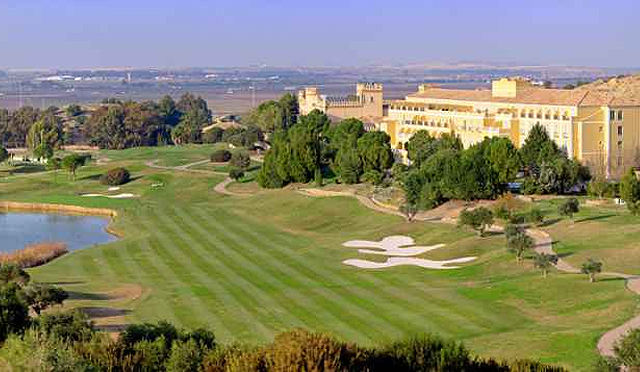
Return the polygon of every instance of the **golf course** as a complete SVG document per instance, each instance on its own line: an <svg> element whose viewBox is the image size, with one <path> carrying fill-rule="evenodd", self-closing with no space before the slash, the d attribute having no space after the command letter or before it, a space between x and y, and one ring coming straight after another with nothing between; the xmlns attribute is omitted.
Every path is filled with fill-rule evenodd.
<svg viewBox="0 0 640 372"><path fill-rule="evenodd" d="M28 272L34 280L62 286L70 296L64 307L84 309L101 328L116 332L132 322L167 320L180 327L209 327L221 342L267 343L278 333L296 328L329 333L344 340L373 345L423 333L436 333L444 337L459 340L480 356L503 358L529 358L579 371L590 370L599 353L595 347L601 335L638 314L638 296L625 288L625 279L602 275L592 284L586 275L562 273L552 269L545 279L528 258L519 263L505 247L505 235L492 232L481 238L471 230L440 222L406 221L403 217L371 210L351 196L313 197L296 191L313 185L291 185L279 190L261 190L253 180L257 163L252 159L253 170L226 186L227 194L214 188L226 179L227 168L206 162L218 144L137 148L95 151L89 164L78 169L74 180L64 170L14 174L0 172L0 201L56 204L115 210L108 230L119 237L117 241L72 252ZM546 199L534 202L545 214L546 223L539 227L554 239L553 248L562 259L578 268L588 257L603 261L605 271L640 275L640 226L623 206L582 206L572 220L557 215L557 200ZM414 266L399 266L373 270L342 264L347 259L366 259L384 262L385 257L363 254L342 244L355 240L377 241L396 235L411 237L418 246L445 245L419 255L427 260L449 260L464 257L476 257L453 270L437 270ZM131 171L131 181L112 192L99 182L100 175L117 166ZM87 195L127 194L131 197L115 198L82 196Z"/></svg>

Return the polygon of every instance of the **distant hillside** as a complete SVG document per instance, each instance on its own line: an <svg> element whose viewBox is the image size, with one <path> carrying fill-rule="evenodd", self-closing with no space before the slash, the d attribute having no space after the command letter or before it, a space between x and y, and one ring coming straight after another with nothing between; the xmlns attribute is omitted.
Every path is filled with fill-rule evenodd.
<svg viewBox="0 0 640 372"><path fill-rule="evenodd" d="M594 91L606 94L616 98L623 97L635 100L640 100L640 74L631 75L622 77L616 77L606 80L600 79L588 84L582 85L575 89Z"/></svg>

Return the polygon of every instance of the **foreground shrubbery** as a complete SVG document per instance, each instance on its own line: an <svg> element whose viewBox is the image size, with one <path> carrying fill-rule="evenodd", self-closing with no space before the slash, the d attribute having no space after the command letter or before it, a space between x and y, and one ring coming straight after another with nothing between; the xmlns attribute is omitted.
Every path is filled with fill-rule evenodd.
<svg viewBox="0 0 640 372"><path fill-rule="evenodd" d="M112 186L117 186L125 184L130 181L130 174L128 170L124 168L118 167L120 168L115 168L110 170L103 174L100 178L101 183L105 185Z"/></svg>
<svg viewBox="0 0 640 372"><path fill-rule="evenodd" d="M41 265L67 253L68 251L64 243L42 243L38 244L30 245L22 249L7 253L0 254L0 264L12 263L22 268L28 268Z"/></svg>
<svg viewBox="0 0 640 372"><path fill-rule="evenodd" d="M232 155L233 154L229 151L224 149L220 149L213 152L210 157L211 162L221 163L223 162L227 162L231 159Z"/></svg>
<svg viewBox="0 0 640 372"><path fill-rule="evenodd" d="M58 370L63 371L198 371L210 372L235 371L472 371L501 371L562 372L562 368L543 365L532 361L501 362L473 357L462 344L444 340L436 336L424 336L375 348L367 348L355 344L339 341L327 335L298 330L279 335L271 344L255 348L234 345L225 347L216 345L213 334L205 330L185 331L178 329L167 323L131 325L123 332L118 340L114 340L99 332L95 332L91 324L77 315L59 318L65 327L52 327L52 319L38 324L20 336L16 335L11 336L0 351L0 355L11 368L26 371Z"/></svg>

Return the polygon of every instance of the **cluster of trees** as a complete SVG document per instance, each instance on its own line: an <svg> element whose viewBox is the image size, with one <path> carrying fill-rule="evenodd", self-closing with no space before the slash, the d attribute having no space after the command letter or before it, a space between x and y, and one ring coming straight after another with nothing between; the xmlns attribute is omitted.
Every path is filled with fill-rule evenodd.
<svg viewBox="0 0 640 372"><path fill-rule="evenodd" d="M381 182L385 173L393 163L393 154L391 150L389 136L383 132L365 132L363 123L356 119L347 119L334 126L326 115L317 109L306 115L299 116L296 124L274 133L272 137L272 146L265 156L264 162L257 178L260 185L267 188L279 188L291 182L306 183L314 179L318 185L322 184L323 174L337 174L343 183L358 183L361 178L376 184Z"/></svg>
<svg viewBox="0 0 640 372"><path fill-rule="evenodd" d="M238 147L251 147L256 143L264 140L264 133L259 127L252 125L248 125L240 127L233 127L225 129L215 126L205 131L202 135L202 143L212 144L220 142L228 143Z"/></svg>
<svg viewBox="0 0 640 372"><path fill-rule="evenodd" d="M522 191L526 194L565 194L575 191L582 191L591 177L589 167L582 165L579 161L569 158L564 150L559 148L541 125L535 125L530 132L519 152L520 158L527 174L522 186Z"/></svg>
<svg viewBox="0 0 640 372"><path fill-rule="evenodd" d="M30 130L35 123L43 121L46 123L40 123L40 129L34 131L37 136L41 135L42 130L46 130L46 140L51 141L53 146L57 145L62 139L61 126L60 119L55 115L59 108L51 107L45 110L41 110L28 106L26 106L11 112L6 109L0 109L0 145L8 148L19 147L27 147L27 136L30 132ZM56 132L54 138L50 138L51 134L49 133L52 129ZM32 141L40 140L32 135Z"/></svg>
<svg viewBox="0 0 640 372"><path fill-rule="evenodd" d="M470 200L477 199L494 198L507 190L507 183L513 180L520 169L518 152L508 138L488 138L464 150L461 142L455 135L445 134L437 138L424 131L419 131L407 142L407 152L412 164L408 167L397 166L394 173L405 192L406 204L414 205L421 209L430 209L450 199Z"/></svg>
<svg viewBox="0 0 640 372"><path fill-rule="evenodd" d="M186 92L177 103L169 96L165 96L157 102L150 101L140 102L121 102L117 100L109 100L93 112L83 128L87 139L90 143L101 148L112 149L121 149L140 146L154 146L174 143L178 144L202 142L202 129L211 123L211 113L205 100Z"/></svg>
<svg viewBox="0 0 640 372"><path fill-rule="evenodd" d="M109 149L121 149L139 146L153 146L166 144L203 143L202 129L211 123L211 113L205 100L186 92L176 103L170 96L165 96L157 102L152 101L138 102L123 102L117 99L105 99L100 106L87 117L80 106L72 104L65 109L66 115L80 123L79 132L86 143ZM27 106L11 112L5 109L0 109L0 144L5 147L29 147L36 158L51 158L54 150L60 147L66 140L59 108L51 106L46 111Z"/></svg>
<svg viewBox="0 0 640 372"><path fill-rule="evenodd" d="M265 132L270 133L287 130L295 124L296 124L299 113L298 101L292 94L286 93L278 100L270 100L262 103L241 121L245 124L256 126Z"/></svg>
<svg viewBox="0 0 640 372"><path fill-rule="evenodd" d="M39 315L44 310L54 305L61 305L68 296L66 292L57 287L49 285L36 283L31 282L30 277L22 268L14 264L6 263L0 263L0 343L6 340L9 335L13 333L21 333L32 325L32 319L29 314L30 310Z"/></svg>
<svg viewBox="0 0 640 372"><path fill-rule="evenodd" d="M430 209L450 199L472 200L477 199L493 199L507 190L508 183L513 182L523 169L526 176L522 186L524 193L548 193L563 194L571 192L578 186L584 186L590 178L589 168L570 158L550 138L542 126L536 125L531 131L524 144L520 149L516 149L509 139L496 137L487 138L465 150L456 135L444 134L439 137L433 137L426 131L420 131L413 135L405 147L411 164L408 168L398 165L393 171L404 190L407 203L421 209Z"/></svg>

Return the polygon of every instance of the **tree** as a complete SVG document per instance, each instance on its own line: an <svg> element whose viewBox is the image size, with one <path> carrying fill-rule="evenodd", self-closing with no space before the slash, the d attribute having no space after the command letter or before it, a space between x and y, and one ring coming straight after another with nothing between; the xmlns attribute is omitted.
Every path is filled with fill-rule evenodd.
<svg viewBox="0 0 640 372"><path fill-rule="evenodd" d="M0 285L11 283L16 283L22 286L26 284L30 281L30 275L19 266L15 264L11 263L0 263Z"/></svg>
<svg viewBox="0 0 640 372"><path fill-rule="evenodd" d="M77 169L84 165L86 161L86 157L78 154L71 154L66 156L62 160L62 164L65 169L72 175L72 180L75 180L75 177Z"/></svg>
<svg viewBox="0 0 640 372"><path fill-rule="evenodd" d="M221 128L216 126L216 127L211 128L206 131L202 133L202 139L203 143L212 144L222 141L223 136L225 131Z"/></svg>
<svg viewBox="0 0 640 372"><path fill-rule="evenodd" d="M9 154L7 150L4 147L0 146L0 163L2 163L8 160L9 158Z"/></svg>
<svg viewBox="0 0 640 372"><path fill-rule="evenodd" d="M42 116L42 118L32 125L28 132L26 141L29 148L33 152L35 157L49 159L53 154L53 149L58 148L62 143L63 138L62 123L60 119L53 113L47 113Z"/></svg>
<svg viewBox="0 0 640 372"><path fill-rule="evenodd" d="M472 210L468 210L466 209L461 212L458 221L459 225L463 225L468 226L477 231L480 236L484 236L484 232L486 228L491 226L494 221L493 217L493 213L488 209L484 207L479 207Z"/></svg>
<svg viewBox="0 0 640 372"><path fill-rule="evenodd" d="M362 161L363 172L374 171L382 173L389 169L393 164L393 153L390 144L390 138L387 133L380 131L376 131L372 132L367 132L357 140L357 147L359 155Z"/></svg>
<svg viewBox="0 0 640 372"><path fill-rule="evenodd" d="M82 115L82 109L79 105L75 104L71 104L67 106L65 110L66 114L70 117L75 117L80 115L81 113Z"/></svg>
<svg viewBox="0 0 640 372"><path fill-rule="evenodd" d="M37 315L47 308L54 305L61 305L68 298L68 294L60 288L51 285L35 284L32 283L24 288L24 298L26 302Z"/></svg>
<svg viewBox="0 0 640 372"><path fill-rule="evenodd" d="M234 166L238 168L245 169L249 167L250 165L250 158L249 154L243 151L237 151L232 154L230 161L229 160L230 165Z"/></svg>
<svg viewBox="0 0 640 372"><path fill-rule="evenodd" d="M530 173L541 166L542 163L546 161L552 161L561 154L561 152L557 145L549 136L545 128L539 124L535 124L530 131L523 145L519 151L523 164L529 168Z"/></svg>
<svg viewBox="0 0 640 372"><path fill-rule="evenodd" d="M507 240L507 244L508 250L516 255L517 262L520 262L524 257L525 253L529 250L534 246L534 242L532 238L524 232L520 231L513 236Z"/></svg>
<svg viewBox="0 0 640 372"><path fill-rule="evenodd" d="M521 162L519 153L509 138L499 137L493 137L491 138L487 138L483 141L488 141L487 152L485 155L489 163L491 168L498 175L498 182L505 184L514 180L521 167Z"/></svg>
<svg viewBox="0 0 640 372"><path fill-rule="evenodd" d="M542 270L543 276L545 278L547 277L548 271L551 267L557 263L557 256L552 254L541 253L536 255L534 261L534 267Z"/></svg>
<svg viewBox="0 0 640 372"><path fill-rule="evenodd" d="M558 207L558 212L563 216L567 216L572 219L572 223L573 221L573 215L578 212L579 212L579 201L575 198L571 197L573 198L568 198L562 201L560 205Z"/></svg>
<svg viewBox="0 0 640 372"><path fill-rule="evenodd" d="M181 114L176 108L176 104L172 97L168 95L164 95L158 103L159 113L163 120L166 125L173 127L177 125L179 121Z"/></svg>
<svg viewBox="0 0 640 372"><path fill-rule="evenodd" d="M4 342L9 334L16 333L21 333L29 326L30 320L28 306L21 297L21 288L15 283L0 285L0 342Z"/></svg>
<svg viewBox="0 0 640 372"><path fill-rule="evenodd" d="M283 128L287 129L291 127L296 124L298 118L299 112L299 107L298 103L297 98L290 93L285 93L278 102L282 112Z"/></svg>
<svg viewBox="0 0 640 372"><path fill-rule="evenodd" d="M630 212L634 215L640 215L640 182L638 178L634 169L630 169L621 180L620 189L620 197L624 200L626 205Z"/></svg>
<svg viewBox="0 0 640 372"><path fill-rule="evenodd" d="M581 273L586 274L589 276L589 280L592 284L595 280L596 274L601 272L602 270L603 263L595 260L591 258L590 257L587 261L582 264L581 269Z"/></svg>
<svg viewBox="0 0 640 372"><path fill-rule="evenodd" d="M362 163L356 148L347 148L345 147L338 152L336 159L336 163L339 164L338 171L340 178L340 180L346 184L355 184L359 182L360 177L363 173L362 168Z"/></svg>
<svg viewBox="0 0 640 372"><path fill-rule="evenodd" d="M407 203L403 203L400 207L399 209L401 213L405 215L407 221L412 222L414 218L418 211L418 207L414 204Z"/></svg>
<svg viewBox="0 0 640 372"><path fill-rule="evenodd" d="M617 367L624 365L629 371L637 371L640 367L640 329L634 329L630 331L620 340L614 345L614 351ZM620 371L619 367L616 371Z"/></svg>

